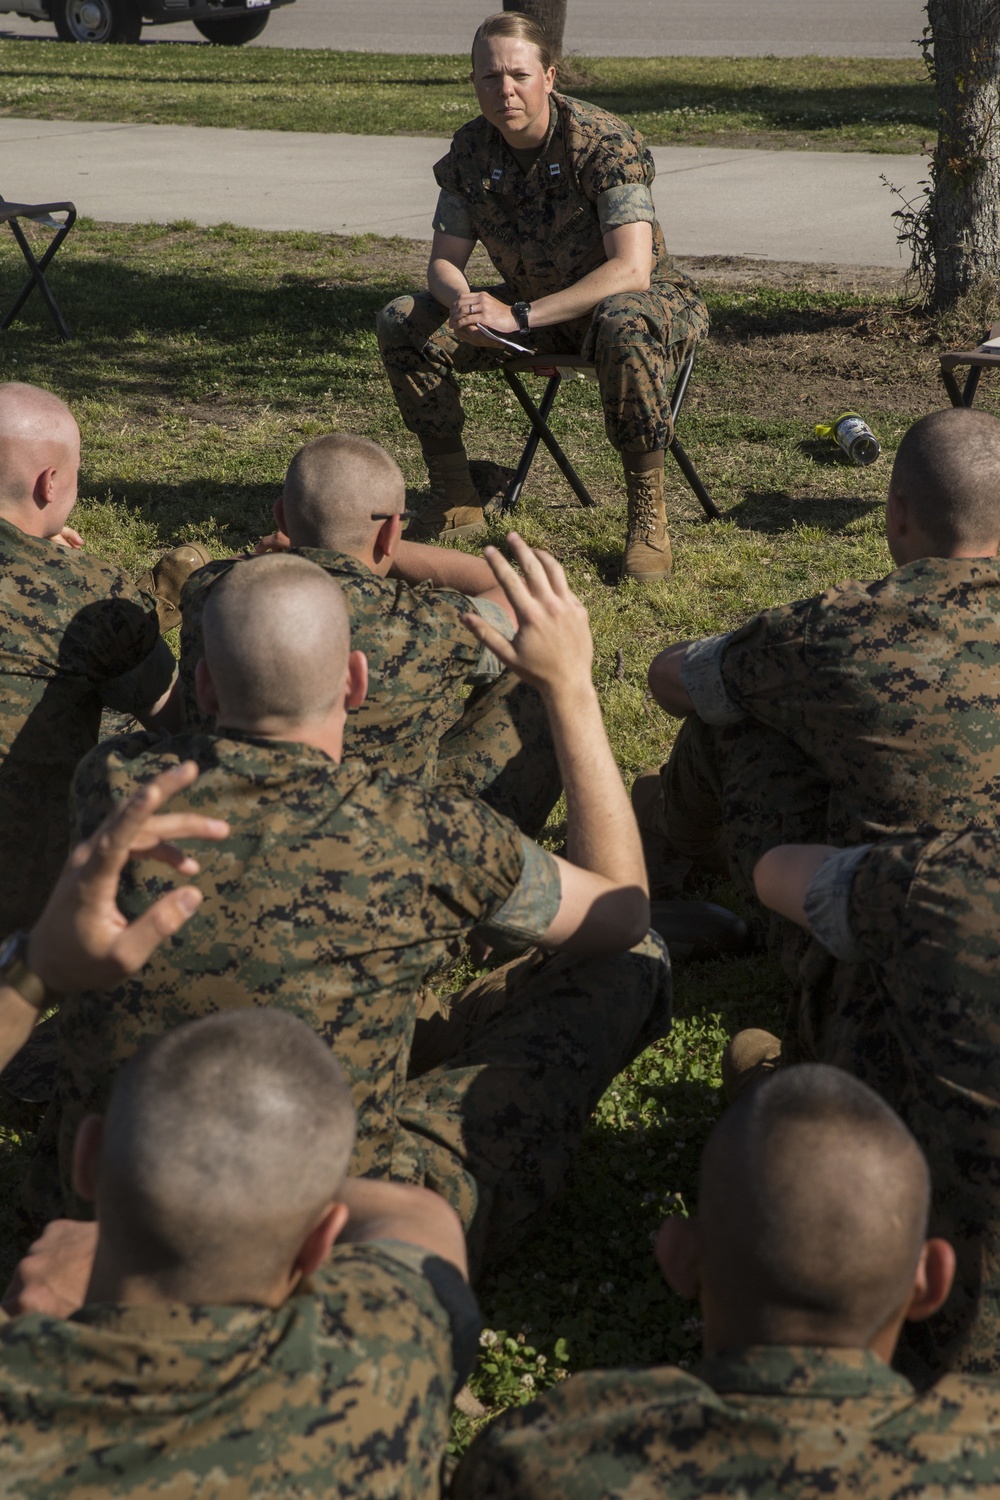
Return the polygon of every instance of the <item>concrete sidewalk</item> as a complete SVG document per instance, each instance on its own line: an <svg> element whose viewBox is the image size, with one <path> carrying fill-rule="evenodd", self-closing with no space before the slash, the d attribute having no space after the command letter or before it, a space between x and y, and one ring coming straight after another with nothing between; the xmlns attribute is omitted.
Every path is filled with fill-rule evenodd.
<svg viewBox="0 0 1000 1500"><path fill-rule="evenodd" d="M5 162L0 190L9 201L73 200L81 214L117 222L193 220L205 226L226 221L254 228L396 235L428 240L436 191L431 166L447 150L448 140L419 137L374 137L192 127L0 119L0 158ZM669 147L656 147L656 204L670 250L681 255L729 255L849 265L901 265L890 212L900 204L879 180L883 173L912 199L928 167L919 156Z"/></svg>

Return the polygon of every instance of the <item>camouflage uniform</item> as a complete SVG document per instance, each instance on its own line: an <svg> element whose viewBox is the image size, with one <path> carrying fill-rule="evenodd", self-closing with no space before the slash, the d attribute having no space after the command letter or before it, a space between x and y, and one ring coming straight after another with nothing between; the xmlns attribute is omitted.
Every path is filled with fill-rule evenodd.
<svg viewBox="0 0 1000 1500"><path fill-rule="evenodd" d="M685 721L663 775L667 832L682 854L688 799L706 816L713 778L726 790L726 838L736 872L748 880L756 855L782 839L852 844L898 831L994 824L1000 802L1000 564L994 559L924 559L905 565L875 584L844 583L816 597L764 612L730 634L692 643L682 673L697 716ZM782 1048L785 1059L839 1062L884 1094L896 1087L902 1059L879 1023L880 1001L868 966L838 964L814 941L797 967L797 989L812 996L811 1011L824 1013L826 1045L817 1052L809 1013L794 998ZM828 1051L832 1028L837 1030L836 1057ZM755 746L755 729L766 731Z"/></svg>
<svg viewBox="0 0 1000 1500"><path fill-rule="evenodd" d="M455 1268L415 1247L389 1242L339 1247L311 1285L275 1311L257 1306L88 1305L67 1321L26 1314L0 1327L0 1455L6 1491L28 1500L57 1497L174 1495L209 1500L240 1500L251 1495L321 1497L432 1497L440 1494L440 1466L447 1444L452 1393L471 1367L480 1320L474 1299Z"/></svg>
<svg viewBox="0 0 1000 1500"><path fill-rule="evenodd" d="M67 802L72 774L79 760L97 743L103 704L131 712L152 704L170 685L174 668L168 648L160 646L155 601L139 592L110 566L84 554L26 534L0 518L0 680L3 704L0 714L0 832L5 854L0 866L0 935L31 925L39 915L68 851L70 829Z"/></svg>
<svg viewBox="0 0 1000 1500"><path fill-rule="evenodd" d="M905 1345L928 1369L959 1368L974 1374L1000 1370L1000 1006L996 1000L1000 943L1000 842L995 831L971 830L934 838L906 835L846 851L826 863L807 894L806 910L817 939L847 965L866 960L874 974L880 1001L870 1045L880 1046L876 1030L886 1035L900 1058L896 1089L886 1095L919 1140L929 1160L934 1188L932 1231L953 1243L959 1260L956 1282L946 1307L929 1322L907 1326ZM838 1060L837 1027L807 991L804 1009L813 1051L830 1061Z"/></svg>
<svg viewBox="0 0 1000 1500"><path fill-rule="evenodd" d="M661 1496L684 1500L707 1495L815 1500L864 1495L867 1500L917 1500L917 1496L1000 1496L1000 1386L953 1375L922 1396L874 1355L864 1350L766 1346L715 1356L686 1371L670 1367L578 1373L527 1406L511 1408L479 1436L458 1469L452 1489L454 1500L646 1500Z"/></svg>
<svg viewBox="0 0 1000 1500"><path fill-rule="evenodd" d="M422 984L437 966L458 955L473 926L493 942L523 948L546 933L561 900L555 860L484 804L373 772L358 760L337 765L312 746L270 742L229 731L224 736L184 735L161 741L144 734L104 744L80 766L74 788L80 832L89 834L114 802L163 768L192 757L204 770L198 783L171 803L229 819L233 835L199 854L204 903L171 944L159 948L143 971L110 992L70 995L62 1005L56 1094L29 1170L26 1203L36 1220L54 1216L63 1206L87 1214L70 1189L71 1147L80 1118L105 1104L116 1073L145 1037L224 1007L257 1003L279 1005L304 1019L334 1048L352 1086L359 1132L354 1171L415 1181L445 1176L438 1157L450 1141L458 1153L453 1198L467 1223L494 1211L469 1185L481 1179L492 1192L493 1166L486 1149L495 1134L506 1133L503 1149L524 1175L522 1187L509 1186L506 1202L521 1194L535 1206L556 1189L574 1132L639 1038L669 1025L669 969L652 941L604 963L581 959L568 975L544 965L517 988L524 1001L490 1026L490 1048L454 1052L446 1079L435 1068L426 1076L436 1100L419 1104L420 1085L406 1082ZM150 864L131 864L123 875L119 904L130 916L168 884ZM560 1049L571 1053L560 1072Z"/></svg>
<svg viewBox="0 0 1000 1500"><path fill-rule="evenodd" d="M649 290L608 296L588 316L530 332L531 347L539 353L576 353L595 363L609 442L625 454L663 450L672 439L667 379L708 329L708 314L696 284L672 266L652 204L653 159L641 137L631 127L596 106L553 93L549 132L536 162L523 173L499 132L481 116L461 128L434 171L441 190L433 228L465 240L480 240L504 283L490 292L502 301L533 300L569 287L606 262L603 234L631 223L650 222L653 232L653 268ZM490 350L460 342L444 326L449 312L427 292L398 298L381 312L377 326L382 357L406 427L417 435L459 438L464 421L455 374L497 367L499 357Z"/></svg>
<svg viewBox="0 0 1000 1500"><path fill-rule="evenodd" d="M561 781L545 708L537 691L503 669L495 656L479 644L461 620L462 613L477 612L509 639L514 631L508 615L491 601L472 599L456 591L381 577L352 556L328 550L301 547L296 553L324 568L343 587L351 616L352 647L364 651L370 668L367 701L349 716L344 739L344 756L430 786L438 782L482 799L534 838L540 833L561 792ZM214 729L214 720L199 710L194 685L195 664L203 654L202 618L210 587L235 564L219 560L193 574L183 589L180 674L186 722L190 728ZM462 698L468 683L473 685L472 698Z"/></svg>

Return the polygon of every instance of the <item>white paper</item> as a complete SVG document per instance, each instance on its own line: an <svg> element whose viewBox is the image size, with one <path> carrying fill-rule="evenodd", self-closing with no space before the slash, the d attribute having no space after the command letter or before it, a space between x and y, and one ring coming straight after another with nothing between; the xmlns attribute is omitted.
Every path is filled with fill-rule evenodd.
<svg viewBox="0 0 1000 1500"><path fill-rule="evenodd" d="M1000 350L1000 337L996 337L985 341L979 346L980 350L991 350L993 351Z"/></svg>
<svg viewBox="0 0 1000 1500"><path fill-rule="evenodd" d="M476 323L477 330L498 344L512 351L525 355L531 355L535 353L533 349L520 344L511 339L501 335L480 323Z"/></svg>

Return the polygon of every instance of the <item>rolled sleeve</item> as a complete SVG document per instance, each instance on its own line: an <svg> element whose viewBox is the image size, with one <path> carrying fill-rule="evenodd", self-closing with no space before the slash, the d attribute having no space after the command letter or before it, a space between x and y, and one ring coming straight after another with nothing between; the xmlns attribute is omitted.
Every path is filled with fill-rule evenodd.
<svg viewBox="0 0 1000 1500"><path fill-rule="evenodd" d="M688 646L681 669L681 681L691 700L698 717L706 723L721 726L738 723L746 717L745 713L727 692L722 672L722 657L731 639L729 634L706 637Z"/></svg>
<svg viewBox="0 0 1000 1500"><path fill-rule="evenodd" d="M432 222L432 226L435 231L466 240L475 240L477 236L474 228L466 199L443 187L440 191Z"/></svg>
<svg viewBox="0 0 1000 1500"><path fill-rule="evenodd" d="M873 845L867 844L839 851L825 860L808 887L803 905L812 935L836 958L846 962L858 962L862 956L861 947L852 929L851 916L851 897L854 880L858 868L871 851Z"/></svg>
<svg viewBox="0 0 1000 1500"><path fill-rule="evenodd" d="M602 234L632 223L656 224L656 216L651 193L649 187L642 183L630 183L608 189L598 195L596 206Z"/></svg>
<svg viewBox="0 0 1000 1500"><path fill-rule="evenodd" d="M469 602L471 611L475 612L488 624L492 626L507 640L512 640L516 632L516 627L507 612L492 600L472 598ZM505 670L504 665L490 648L484 645L473 669L467 677L467 682L477 685L494 681Z"/></svg>
<svg viewBox="0 0 1000 1500"><path fill-rule="evenodd" d="M522 834L523 864L520 878L507 899L478 930L496 945L523 947L542 940L555 918L561 901L561 882L558 865L553 856Z"/></svg>

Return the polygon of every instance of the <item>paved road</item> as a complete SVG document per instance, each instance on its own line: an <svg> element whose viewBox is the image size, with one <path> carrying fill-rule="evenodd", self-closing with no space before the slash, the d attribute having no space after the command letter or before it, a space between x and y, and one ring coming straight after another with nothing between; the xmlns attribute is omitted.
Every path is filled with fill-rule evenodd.
<svg viewBox="0 0 1000 1500"><path fill-rule="evenodd" d="M592 55L796 55L811 54L902 58L914 55L913 39L919 35L926 20L922 0L753 0L616 0L569 0L565 48ZM454 0L301 0L274 16L257 45L414 53L461 51L479 16L490 11L489 0L482 0L480 7L457 7ZM54 36L52 28L10 15L0 15L0 36ZM144 36L149 41L202 41L191 24L146 29Z"/></svg>
<svg viewBox="0 0 1000 1500"><path fill-rule="evenodd" d="M4 163L4 195L12 201L74 200L80 213L115 222L169 221L187 217L205 225L226 221L264 229L300 229L348 233L375 232L427 239L436 193L430 167L448 146L445 140L95 123L51 122L0 118L0 158ZM879 178L883 172L912 193L927 170L923 157L656 147L658 208L671 250L684 255L715 254L852 265L901 265L889 214L895 205Z"/></svg>

